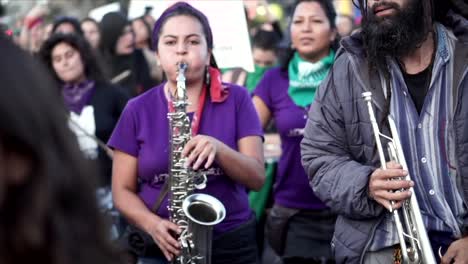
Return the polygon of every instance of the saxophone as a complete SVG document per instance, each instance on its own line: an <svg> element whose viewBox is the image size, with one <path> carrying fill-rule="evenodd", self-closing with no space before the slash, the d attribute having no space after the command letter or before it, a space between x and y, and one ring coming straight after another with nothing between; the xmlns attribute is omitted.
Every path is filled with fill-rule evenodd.
<svg viewBox="0 0 468 264"><path fill-rule="evenodd" d="M177 85L175 97L172 101L174 111L168 113L169 124L170 128L170 146L169 191L169 203L168 208L170 221L178 225L182 231L178 238L181 245L181 254L174 259L172 263L177 264L211 264L212 230L213 226L219 223L224 219L226 212L222 203L216 198L210 195L199 193L194 193L195 190L206 188L207 176L211 172L207 170L199 170L195 171L186 165L186 158L182 158L182 152L185 146L192 137L191 123L186 111L188 105L185 82L185 73L188 67L188 63L180 62L178 66Z"/></svg>

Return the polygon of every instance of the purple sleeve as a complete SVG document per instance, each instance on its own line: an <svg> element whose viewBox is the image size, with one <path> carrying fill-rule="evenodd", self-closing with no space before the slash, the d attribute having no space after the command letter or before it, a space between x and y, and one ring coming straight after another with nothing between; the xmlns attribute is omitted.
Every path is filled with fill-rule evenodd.
<svg viewBox="0 0 468 264"><path fill-rule="evenodd" d="M237 113L236 117L237 127L237 140L249 136L258 136L263 137L263 132L259 118L257 113L255 109L250 96L247 90L243 88L244 89L239 89L239 100L237 100L237 104L236 109Z"/></svg>
<svg viewBox="0 0 468 264"><path fill-rule="evenodd" d="M271 72L267 72L260 81L253 92L253 96L258 96L265 104L271 111L272 108L272 101L270 92L271 90L270 84L271 76L272 76Z"/></svg>
<svg viewBox="0 0 468 264"><path fill-rule="evenodd" d="M130 101L124 109L117 124L116 125L110 138L108 144L111 148L119 150L135 157L139 156L138 155L138 147L136 129L136 117L132 105L134 104Z"/></svg>

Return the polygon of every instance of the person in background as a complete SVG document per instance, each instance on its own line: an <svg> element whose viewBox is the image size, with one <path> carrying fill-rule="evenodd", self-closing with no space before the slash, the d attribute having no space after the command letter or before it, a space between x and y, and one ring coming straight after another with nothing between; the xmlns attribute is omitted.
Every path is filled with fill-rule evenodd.
<svg viewBox="0 0 468 264"><path fill-rule="evenodd" d="M101 39L99 49L102 62L105 68L105 72L109 77L112 83L118 84L124 88L128 97L133 97L142 93L152 87L154 83L150 76L149 67L141 50L135 48L135 36L132 30L130 23L122 13L116 12L105 14L100 23Z"/></svg>
<svg viewBox="0 0 468 264"><path fill-rule="evenodd" d="M193 169L211 169L205 189L196 191L209 194L220 200L226 209L226 218L213 228L212 263L253 264L257 262L257 251L255 233L255 217L249 207L246 189L259 190L263 184L265 171L262 150L262 132L259 120L248 93L244 88L226 83L221 83L219 70L212 54L213 44L213 35L206 16L185 2L178 2L165 10L155 24L153 35L156 53L166 76L166 82L129 101L108 143L114 150L113 176L112 187L115 204L128 221L150 235L161 251L154 256L141 259L142 263L167 263L180 253L180 245L171 233L180 233L179 226L168 220L168 202L166 197L156 213L151 210L168 176L171 156L168 114L174 108L172 101L177 85L178 63L185 62L188 66L184 76L188 101L187 112L191 119L192 137L183 150L182 156L187 158L187 165Z"/></svg>
<svg viewBox="0 0 468 264"><path fill-rule="evenodd" d="M56 33L46 41L40 51L40 56L60 87L60 91L69 114L70 122L70 127L77 137L80 146L85 156L90 160L94 161L99 170L98 187L97 194L103 211L112 216L113 205L111 195L111 180L112 156L105 144L109 138L119 118L127 99L120 87L111 84L105 79L88 42L81 36L74 34L64 34ZM119 230L114 229L112 235L116 236Z"/></svg>
<svg viewBox="0 0 468 264"><path fill-rule="evenodd" d="M132 24L132 28L135 35L135 44L136 48L142 50L149 67L151 76L155 83L158 84L162 82L164 77L164 73L159 65L154 52L151 47L152 45L151 37L152 29L150 25L146 21L143 17L133 19Z"/></svg>
<svg viewBox="0 0 468 264"><path fill-rule="evenodd" d="M353 16L340 14L340 15L337 16L337 20L336 24L337 28L337 31L340 37L343 38L347 36L351 35L351 34L355 28L355 24Z"/></svg>
<svg viewBox="0 0 468 264"><path fill-rule="evenodd" d="M84 34L84 36L94 50L97 50L99 46L101 35L100 29L99 27L99 23L95 20L93 18L87 17L81 21L81 28Z"/></svg>
<svg viewBox="0 0 468 264"><path fill-rule="evenodd" d="M65 34L77 34L81 36L85 35L84 34L81 28L81 26L79 20L73 17L65 16L56 19L53 23L52 30L52 34L60 33Z"/></svg>
<svg viewBox="0 0 468 264"><path fill-rule="evenodd" d="M276 254L281 257L284 263L322 263L322 261L332 261L331 248L331 242L336 217L331 211L315 194L309 185L307 176L301 163L300 154L300 143L303 137L303 132L307 119L307 112L310 106L314 104L314 97L317 89L333 66L337 36L335 21L336 13L332 3L327 0L299 0L295 2L290 28L291 42L292 48L282 65L266 72L264 76L253 93L253 101L264 128L272 118L281 137L282 156L279 161L274 184L273 195L274 204L266 220L266 234L268 242Z"/></svg>
<svg viewBox="0 0 468 264"><path fill-rule="evenodd" d="M362 30L343 40L332 71L319 90L315 102L310 110L301 147L303 165L309 177L310 184L317 195L338 214L334 235L335 255L337 263L402 263L400 241L394 217L395 210L403 215L399 208L414 194L418 203L423 224L418 230L426 229L431 248L420 254L435 256L434 263L468 263L468 213L467 209L468 193L468 103L468 43L468 20L453 12L444 14L454 23L450 27L440 24L435 15L440 9L436 2L428 0L360 0L359 5L363 15ZM395 161L387 151L388 136L401 142L400 153L404 154L405 160ZM371 122L375 118L380 133L379 138L384 148L385 160L380 158L377 150L375 134ZM363 98L363 92L372 92L371 105L375 116L371 119L367 102ZM390 132L390 118L393 119L397 133Z"/></svg>
<svg viewBox="0 0 468 264"><path fill-rule="evenodd" d="M45 6L41 5L37 5L28 12L23 21L23 22L18 40L20 47L34 55L37 53L45 39L44 31L45 27L44 18L48 14L49 10Z"/></svg>
<svg viewBox="0 0 468 264"><path fill-rule="evenodd" d="M248 72L240 68L227 71L223 74L222 79L223 81L233 83L247 88L250 94L252 92L266 71L277 64L278 57L277 56L277 45L280 40L275 32L270 31L258 30L252 40L252 55L254 62L254 72Z"/></svg>
<svg viewBox="0 0 468 264"><path fill-rule="evenodd" d="M49 75L38 62L2 35L0 35L0 81L1 85L0 112L0 263L5 264L28 263L32 262L55 264L77 264L92 263L111 264L120 263L119 253L108 239L107 226L99 211L93 191L96 174L94 167L83 156L75 139L67 124L67 119L62 102Z"/></svg>

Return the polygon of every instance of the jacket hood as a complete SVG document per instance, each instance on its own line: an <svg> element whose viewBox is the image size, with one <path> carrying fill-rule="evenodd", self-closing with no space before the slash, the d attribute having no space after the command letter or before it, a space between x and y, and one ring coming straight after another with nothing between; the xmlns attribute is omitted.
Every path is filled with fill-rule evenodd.
<svg viewBox="0 0 468 264"><path fill-rule="evenodd" d="M461 41L467 44L468 40L468 20L461 15L450 10L447 14L447 15L443 23L447 28L451 29L456 37Z"/></svg>

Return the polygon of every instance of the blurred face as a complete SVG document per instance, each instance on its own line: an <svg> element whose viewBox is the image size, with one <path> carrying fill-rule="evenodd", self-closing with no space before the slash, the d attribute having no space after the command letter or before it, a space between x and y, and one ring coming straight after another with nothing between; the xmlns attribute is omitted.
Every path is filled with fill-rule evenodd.
<svg viewBox="0 0 468 264"><path fill-rule="evenodd" d="M146 48L147 46L147 42L150 37L148 33L146 25L139 19L138 20L134 20L132 23L132 28L135 34L135 43L138 48Z"/></svg>
<svg viewBox="0 0 468 264"><path fill-rule="evenodd" d="M188 68L186 72L186 76L187 82L197 82L203 80L206 66L209 65L210 55L201 23L194 17L182 15L169 18L165 23L161 30L158 45L157 57L169 81L175 82L177 74L177 63L182 62L188 63Z"/></svg>
<svg viewBox="0 0 468 264"><path fill-rule="evenodd" d="M116 48L115 50L117 55L126 55L131 54L134 50L134 35L132 29L130 25L128 25L124 28L123 32L118 39L116 44Z"/></svg>
<svg viewBox="0 0 468 264"><path fill-rule="evenodd" d="M84 33L84 35L87 40L94 49L96 49L98 47L100 39L100 33L98 27L94 22L90 21L86 21L81 24L81 27Z"/></svg>
<svg viewBox="0 0 468 264"><path fill-rule="evenodd" d="M293 47L298 51L302 58L315 62L328 55L331 43L336 38L336 33L334 29L332 29L329 21L321 5L316 2L301 2L296 8L292 18L291 31L291 38Z"/></svg>
<svg viewBox="0 0 468 264"><path fill-rule="evenodd" d="M81 57L78 51L68 44L63 42L58 44L53 48L52 53L52 65L59 79L66 83L77 83L85 80L86 76L85 77L84 66Z"/></svg>
<svg viewBox="0 0 468 264"><path fill-rule="evenodd" d="M70 34L76 33L75 30L75 29L72 24L68 23L62 23L56 28L55 33Z"/></svg>
<svg viewBox="0 0 468 264"><path fill-rule="evenodd" d="M270 50L266 50L256 47L254 47L252 51L253 55L254 63L255 64L262 67L270 67L276 64L277 60L277 57L274 51Z"/></svg>
<svg viewBox="0 0 468 264"><path fill-rule="evenodd" d="M336 24L338 33L342 38L351 34L353 29L353 21L351 17L345 16L339 16L337 20L337 24Z"/></svg>

